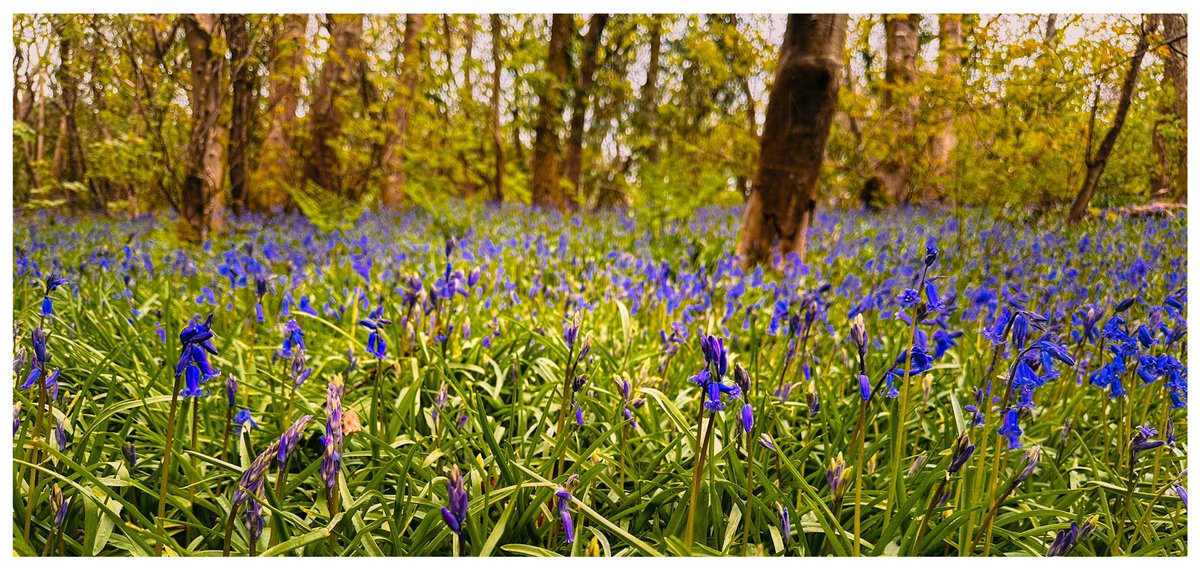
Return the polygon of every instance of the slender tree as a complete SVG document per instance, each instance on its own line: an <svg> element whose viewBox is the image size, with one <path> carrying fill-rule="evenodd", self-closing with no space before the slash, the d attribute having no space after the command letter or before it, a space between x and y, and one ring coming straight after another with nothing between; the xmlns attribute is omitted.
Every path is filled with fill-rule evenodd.
<svg viewBox="0 0 1200 570"><path fill-rule="evenodd" d="M886 157L879 163L879 175L889 199L894 203L905 203L909 200L910 182L916 144L914 136L917 101L908 87L917 79L918 33L921 16L916 14L885 16L886 50L885 82L882 101L883 114L889 118L894 137Z"/></svg>
<svg viewBox="0 0 1200 570"><path fill-rule="evenodd" d="M231 205L236 212L245 211L247 199L247 156L250 134L250 121L255 100L254 93L254 83L255 69L249 58L250 43L247 16L240 14L228 14L223 16L223 24L227 35L230 52L232 99L228 148L228 161Z"/></svg>
<svg viewBox="0 0 1200 570"><path fill-rule="evenodd" d="M609 14L593 14L589 20L587 35L583 38L581 59L571 106L571 116L566 147L566 156L562 173L577 196L584 196L580 185L582 174L582 151L585 125L588 103L594 84L594 75L603 31L609 19Z"/></svg>
<svg viewBox="0 0 1200 570"><path fill-rule="evenodd" d="M1086 171L1084 180L1070 209L1069 222L1079 222L1086 212L1128 115L1142 62L1148 47L1147 35L1144 29L1146 22L1143 18L1142 27L1139 31L1137 44L1129 62L1129 66L1123 80L1113 120L1100 143L1093 153L1092 147L1099 96L1095 97L1090 118L1084 158Z"/></svg>
<svg viewBox="0 0 1200 570"><path fill-rule="evenodd" d="M289 202L289 188L294 187L297 179L293 162L294 132L296 128L300 89L300 80L305 68L306 54L305 40L309 17L305 14L283 15L273 34L271 73L268 80L266 113L268 125L256 166L251 178L250 187L254 190L247 195L249 209L262 212L286 206Z"/></svg>
<svg viewBox="0 0 1200 570"><path fill-rule="evenodd" d="M1187 14L1165 14L1160 16L1165 53L1163 57L1164 73L1174 92L1173 104L1170 111L1179 122L1180 132L1187 133ZM1173 197L1180 202L1187 202L1187 138L1185 134L1175 144L1175 156L1176 170L1170 178L1170 185L1173 189Z"/></svg>
<svg viewBox="0 0 1200 570"><path fill-rule="evenodd" d="M344 112L338 100L355 86L361 66L357 62L360 51L363 28L363 15L331 14L328 20L330 45L314 90L310 113L311 119L305 159L305 179L325 190L352 200L357 200L364 190L360 185L344 184L342 166L338 154L338 146L344 120Z"/></svg>
<svg viewBox="0 0 1200 570"><path fill-rule="evenodd" d="M533 155L531 188L532 200L535 205L551 206L561 210L567 206L567 197L559 178L559 149L563 110L565 102L565 83L569 65L567 51L567 43L572 27L572 16L565 14L553 14L551 24L551 31L546 60L547 77L539 92L539 107L536 125Z"/></svg>
<svg viewBox="0 0 1200 570"><path fill-rule="evenodd" d="M778 243L783 254L796 252L803 260L806 234L815 206L818 183L826 142L836 109L848 17L844 14L789 14L774 81L771 87L761 142L758 171L745 209L738 251L748 266L768 260L774 245Z"/></svg>
<svg viewBox="0 0 1200 570"><path fill-rule="evenodd" d="M961 85L958 76L961 67L962 23L962 16L958 14L943 14L938 16L939 32L938 71L947 93L960 93ZM954 167L951 157L958 141L955 133L954 112L948 101L943 100L937 112L937 120L940 124L930 140L930 161L934 177L942 181ZM928 185L925 197L928 202L936 198L934 185Z"/></svg>
<svg viewBox="0 0 1200 570"><path fill-rule="evenodd" d="M181 16L187 43L191 69L191 101L192 123L185 159L185 175L180 200L178 232L183 240L200 241L221 228L223 209L222 184L224 180L221 112L225 98L224 82L225 59L213 50L214 42L221 38L220 17L212 13Z"/></svg>
<svg viewBox="0 0 1200 570"><path fill-rule="evenodd" d="M403 59L400 68L399 91L392 102L390 122L382 160L383 176L381 195L384 207L395 208L401 204L406 180L404 169L404 152L407 141L412 107L420 69L418 57L418 39L424 28L425 22L423 14L408 14L400 51Z"/></svg>
<svg viewBox="0 0 1200 570"><path fill-rule="evenodd" d="M490 18L492 61L490 104L490 124L493 141L494 167L494 200L499 203L504 200L504 178L505 162L500 112L501 83L503 67L502 56L502 26L500 14L492 14Z"/></svg>

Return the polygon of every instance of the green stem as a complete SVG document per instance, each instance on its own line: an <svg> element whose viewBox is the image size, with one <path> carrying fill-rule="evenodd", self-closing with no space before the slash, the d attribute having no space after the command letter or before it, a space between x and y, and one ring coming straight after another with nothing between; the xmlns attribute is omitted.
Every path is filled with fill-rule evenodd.
<svg viewBox="0 0 1200 570"><path fill-rule="evenodd" d="M173 454L173 443L178 405L181 375L176 375L174 381L166 435L165 434L164 455L161 466L162 470L158 500L157 529L156 556L161 556L165 540L166 497L170 470Z"/></svg>

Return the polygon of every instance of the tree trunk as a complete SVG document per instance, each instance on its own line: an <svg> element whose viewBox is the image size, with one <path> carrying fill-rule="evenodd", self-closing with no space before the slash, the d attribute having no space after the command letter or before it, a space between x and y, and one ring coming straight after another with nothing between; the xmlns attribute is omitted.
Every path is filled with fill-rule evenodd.
<svg viewBox="0 0 1200 570"><path fill-rule="evenodd" d="M767 261L776 242L785 256L795 251L803 261L806 233L815 207L817 187L827 139L836 108L848 18L846 14L789 15L774 81L771 88L760 147L759 167L745 211L738 251L748 266Z"/></svg>
<svg viewBox="0 0 1200 570"><path fill-rule="evenodd" d="M1165 14L1160 16L1162 24L1162 34L1168 50L1163 59L1165 76L1174 89L1173 113L1180 122L1178 132L1185 133L1175 143L1176 173L1171 177L1172 181L1173 196L1177 201L1185 203L1187 198L1187 21L1187 14Z"/></svg>
<svg viewBox="0 0 1200 570"><path fill-rule="evenodd" d="M1148 44L1145 31L1142 30L1123 81L1113 121L1096 151L1093 155L1090 146L1090 133L1088 138L1089 146L1085 153L1086 176L1070 210L1069 221L1073 223L1081 220L1086 212L1128 114L1136 84L1138 75Z"/></svg>
<svg viewBox="0 0 1200 570"><path fill-rule="evenodd" d="M355 61L356 53L360 50L363 27L363 15L334 14L329 16L330 41L328 51L313 93L312 105L309 110L311 118L304 173L306 179L325 191L350 200L359 200L364 189L357 184L344 185L342 168L337 153L344 117L337 103L340 97L353 88L359 67Z"/></svg>
<svg viewBox="0 0 1200 570"><path fill-rule="evenodd" d="M649 33L649 45L650 49L645 81L642 87L639 115L641 119L642 129L647 141L644 151L648 160L651 164L658 165L660 158L659 143L657 132L658 82L662 42L662 22L659 16L654 16Z"/></svg>
<svg viewBox="0 0 1200 570"><path fill-rule="evenodd" d="M59 65L57 69L56 78L61 91L62 107L61 139L59 147L61 151L61 168L59 172L59 184L70 182L81 184L87 184L86 165L82 141L77 122L77 114L79 87L79 77L74 68L76 64L73 60L73 46L77 30L74 23L69 17L57 16L56 22L59 34ZM92 187L94 207L105 208L104 198ZM66 190L70 201L74 202L77 198L74 190Z"/></svg>
<svg viewBox="0 0 1200 570"><path fill-rule="evenodd" d="M593 14L589 20L588 31L583 40L581 59L571 106L571 118L563 174L576 196L581 198L585 195L581 190L582 150L586 116L589 98L594 85L594 74L597 63L597 56L603 30L609 19L609 14Z"/></svg>
<svg viewBox="0 0 1200 570"><path fill-rule="evenodd" d="M233 209L239 213L245 210L247 205L247 150L249 143L249 124L254 98L253 90L255 69L249 60L249 34L246 16L239 14L228 14L223 16L230 52L230 61L232 81L232 99L228 148L228 157L230 189L230 197Z"/></svg>
<svg viewBox="0 0 1200 570"><path fill-rule="evenodd" d="M916 145L914 138L916 99L907 93L907 87L913 83L917 77L918 35L920 15L885 16L886 48L885 84L883 91L883 115L893 119L889 125L895 137L885 159L881 161L879 175L890 201L894 203L905 203L909 200L910 180Z"/></svg>
<svg viewBox="0 0 1200 570"><path fill-rule="evenodd" d="M247 197L248 206L252 211L265 212L285 207L290 203L289 189L297 183L292 159L293 151L293 132L296 127L301 75L304 73L306 56L305 40L309 17L305 14L289 14L282 17L281 27L274 33L273 44L272 69L268 84L267 112L269 124L257 165L250 181L250 191Z"/></svg>
<svg viewBox="0 0 1200 570"><path fill-rule="evenodd" d="M938 16L939 36L938 71L941 76L947 94L957 95L961 90L961 83L958 78L961 62L962 15L954 14L943 14ZM943 99L938 115L939 129L933 136L930 145L932 173L939 186L944 185L945 180L954 167L951 161L951 155L958 143L954 128L954 114L947 99ZM938 198L934 185L929 186L924 198L928 203Z"/></svg>
<svg viewBox="0 0 1200 570"><path fill-rule="evenodd" d="M185 177L180 200L178 231L181 239L188 241L202 241L221 227L223 205L221 190L223 178L222 163L223 147L219 144L222 133L220 117L224 98L223 80L224 58L212 51L214 40L219 39L219 16L211 14L182 16L191 65L191 102L192 122L185 160Z"/></svg>
<svg viewBox="0 0 1200 570"><path fill-rule="evenodd" d="M385 208L397 208L402 203L406 181L404 170L404 155L414 94L419 77L418 45L417 39L424 27L424 14L408 14L406 20L405 28L401 49L402 58L399 83L399 91L394 98L387 140L382 158L383 180L381 191L381 200Z"/></svg>
<svg viewBox="0 0 1200 570"><path fill-rule="evenodd" d="M553 14L548 48L546 68L549 76L547 82L539 91L539 112L535 127L531 188L532 202L536 205L553 207L563 211L567 205L567 198L559 179L559 149L566 77L568 69L567 42L572 26L572 16L565 14Z"/></svg>
<svg viewBox="0 0 1200 570"><path fill-rule="evenodd" d="M494 200L498 203L502 203L504 198L504 176L505 164L502 132L501 134L500 105L502 68L502 26L499 14L492 14L490 20L492 51L492 66L490 104L491 120L490 124L493 138L494 164Z"/></svg>

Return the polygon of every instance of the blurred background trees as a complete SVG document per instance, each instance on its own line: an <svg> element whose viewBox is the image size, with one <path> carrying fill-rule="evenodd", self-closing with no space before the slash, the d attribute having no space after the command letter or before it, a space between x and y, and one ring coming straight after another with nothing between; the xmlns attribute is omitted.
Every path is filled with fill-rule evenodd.
<svg viewBox="0 0 1200 570"><path fill-rule="evenodd" d="M741 204L750 193L787 17L758 15L411 15L17 15L14 19L14 195L17 208L127 215L173 210L180 214L181 230L199 237L219 227L223 206L256 213L298 208L312 217L344 215L358 208L425 205L447 197L582 209L626 205L664 216L684 216L699 206ZM1065 210L1079 193L1106 135L1123 115L1088 204L1095 208L1186 197L1186 17L1178 15L855 15L848 18L838 102L817 192L820 207L909 204L937 207L980 206L1027 211ZM1132 64L1136 62L1126 110L1119 112Z"/></svg>

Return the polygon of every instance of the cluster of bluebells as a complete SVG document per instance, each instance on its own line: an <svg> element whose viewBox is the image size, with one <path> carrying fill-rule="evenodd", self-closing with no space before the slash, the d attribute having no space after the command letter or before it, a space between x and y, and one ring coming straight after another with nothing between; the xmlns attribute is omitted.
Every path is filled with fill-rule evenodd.
<svg viewBox="0 0 1200 570"><path fill-rule="evenodd" d="M1057 533L1053 542L1046 553L1047 557L1059 557L1068 556L1075 548L1078 544L1087 540L1095 530L1098 520L1097 516L1087 518L1081 526L1072 520L1068 529L1061 530Z"/></svg>
<svg viewBox="0 0 1200 570"><path fill-rule="evenodd" d="M724 340L710 335L700 335L701 349L705 359L705 365L697 374L690 377L689 381L699 386L705 398L703 405L705 410L714 413L726 409L726 397L733 399L741 398L742 388L736 383L726 383L725 378L728 371L728 355L725 347Z"/></svg>
<svg viewBox="0 0 1200 570"><path fill-rule="evenodd" d="M381 299L379 305L369 313L368 318L360 320L359 324L370 330L368 337L367 352L377 359L382 360L386 358L387 350L387 344L385 339L382 334L382 327L391 324L392 321L382 316L384 307Z"/></svg>
<svg viewBox="0 0 1200 570"><path fill-rule="evenodd" d="M213 334L211 330L213 315L209 314L202 322L198 315L180 332L181 355L175 369L176 379L183 375L185 382L185 386L179 395L185 398L206 396L209 392L200 385L211 378L219 375L219 371L211 366L208 356L219 354L212 343Z"/></svg>

